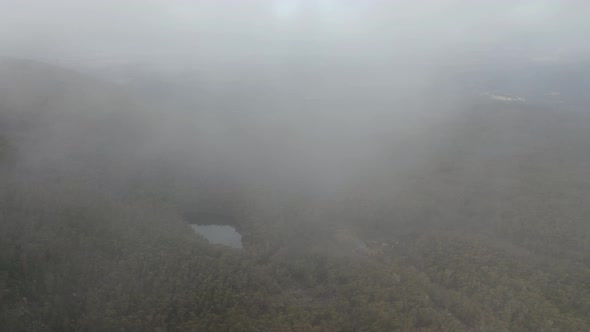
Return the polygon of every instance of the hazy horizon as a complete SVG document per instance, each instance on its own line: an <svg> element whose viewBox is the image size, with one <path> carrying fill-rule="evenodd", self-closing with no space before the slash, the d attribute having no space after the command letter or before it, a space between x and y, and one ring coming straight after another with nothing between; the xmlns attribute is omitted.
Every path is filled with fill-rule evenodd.
<svg viewBox="0 0 590 332"><path fill-rule="evenodd" d="M525 332L590 331L590 153L590 49L589 3L583 1L351 0L95 0L0 0L0 329L12 332L55 331L268 331Z"/></svg>
<svg viewBox="0 0 590 332"><path fill-rule="evenodd" d="M89 1L60 0L56 1L6 0L0 4L0 54L42 60L59 64L96 67L119 65L137 65L178 68L288 61L293 58L311 62L336 61L374 65L378 62L418 65L478 63L501 63L507 61L566 62L584 60L590 50L584 41L590 25L583 15L590 5L582 1L545 0L541 1L485 1L476 4L466 0L424 1L417 2L401 1L302 0L204 1L123 0Z"/></svg>

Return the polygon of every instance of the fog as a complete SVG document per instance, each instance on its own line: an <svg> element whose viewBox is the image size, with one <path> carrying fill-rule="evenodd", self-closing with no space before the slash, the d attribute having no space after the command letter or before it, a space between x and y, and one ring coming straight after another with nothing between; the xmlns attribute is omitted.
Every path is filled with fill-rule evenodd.
<svg viewBox="0 0 590 332"><path fill-rule="evenodd" d="M114 178L98 180L109 192L108 182L125 187L123 179L145 167L171 173L182 183L185 176L200 184L199 195L223 201L231 194L246 202L257 196L269 206L281 206L300 199L313 206L351 200L386 205L454 149L454 137L465 128L465 111L489 98L504 104L546 102L535 95L562 94L570 83L554 82L555 73L542 83L533 76L558 66L581 66L589 50L584 40L589 26L583 15L586 4L576 1L500 1L476 4L465 1L307 1L287 0L265 1L3 1L0 12L0 52L11 58L25 58L70 69L63 73L41 64L23 64L32 76L22 77L15 71L2 82L7 106L13 100L25 109L47 108L59 113L59 117L47 116L37 135L24 138L21 161L43 175L49 167L64 176L90 172L92 168L71 155L84 155ZM494 82L512 82L499 91ZM510 75L518 67L520 84Z"/></svg>
<svg viewBox="0 0 590 332"><path fill-rule="evenodd" d="M232 63L236 65L273 62L282 63L307 57L316 62L356 62L381 67L390 64L410 63L415 64L481 62L504 57L544 61L580 59L589 49L583 42L588 25L583 14L588 5L580 1L499 1L476 4L464 0L426 1L342 1L328 0L306 1L295 0L249 1L72 1L7 0L2 2L2 52L20 57L35 58L58 63L100 66L111 65L145 65L186 70L188 65L199 67Z"/></svg>
<svg viewBox="0 0 590 332"><path fill-rule="evenodd" d="M590 119L589 4L583 1L349 0L52 0L0 0L0 326L9 331L590 331L590 203Z"/></svg>

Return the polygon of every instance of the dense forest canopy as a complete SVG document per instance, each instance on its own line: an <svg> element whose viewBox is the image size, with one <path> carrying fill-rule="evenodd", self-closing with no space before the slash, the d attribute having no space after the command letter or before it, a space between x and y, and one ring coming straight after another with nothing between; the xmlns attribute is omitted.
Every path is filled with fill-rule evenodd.
<svg viewBox="0 0 590 332"><path fill-rule="evenodd" d="M33 10L21 4L0 5L0 53L13 56L0 58L0 331L590 331L590 120L585 39L585 17L569 2L468 5L461 0L410 5L344 1L271 1L186 3L157 1L82 6L63 0ZM210 242L192 228L218 224L230 226L241 236L242 245L235 248ZM18 24L25 33L17 37L9 26ZM186 41L200 40L199 48ZM76 8L76 17L64 13Z"/></svg>

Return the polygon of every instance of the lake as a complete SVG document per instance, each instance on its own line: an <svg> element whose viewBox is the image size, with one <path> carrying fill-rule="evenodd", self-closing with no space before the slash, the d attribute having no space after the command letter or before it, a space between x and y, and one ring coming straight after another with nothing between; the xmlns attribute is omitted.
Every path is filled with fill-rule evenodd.
<svg viewBox="0 0 590 332"><path fill-rule="evenodd" d="M191 226L195 232L201 235L207 239L210 243L215 244L219 244L228 246L234 248L240 249L243 247L242 242L242 236L234 227L226 225L200 225L192 224Z"/></svg>

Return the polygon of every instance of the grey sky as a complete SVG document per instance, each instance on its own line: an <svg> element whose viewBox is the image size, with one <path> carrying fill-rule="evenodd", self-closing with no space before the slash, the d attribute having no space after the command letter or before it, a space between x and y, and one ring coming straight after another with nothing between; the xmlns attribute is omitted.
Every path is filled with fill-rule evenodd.
<svg viewBox="0 0 590 332"><path fill-rule="evenodd" d="M0 0L0 54L59 62L84 64L139 63L157 64L161 62L199 63L223 59L233 61L258 61L295 56L339 56L343 58L377 59L384 57L401 61L427 62L459 56L473 59L508 56L541 61L563 61L582 57L590 49L586 40L590 27L585 16L590 7L585 1L540 0L536 1L477 1L455 0L396 1L310 0L197 0Z"/></svg>

